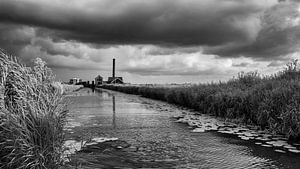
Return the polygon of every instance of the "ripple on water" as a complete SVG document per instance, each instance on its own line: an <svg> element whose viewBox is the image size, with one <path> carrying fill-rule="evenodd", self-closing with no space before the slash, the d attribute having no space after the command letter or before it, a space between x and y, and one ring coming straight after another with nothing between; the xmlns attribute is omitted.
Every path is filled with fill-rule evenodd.
<svg viewBox="0 0 300 169"><path fill-rule="evenodd" d="M76 105L73 106L75 110L79 110L87 116L96 116L91 118L79 119L80 114L75 114L72 122L81 122L82 125L76 128L76 134L80 132L91 133L94 138L91 142L84 143L86 146L93 145L105 143L103 138L98 138L98 136L111 136L120 138L117 142L127 141L131 146L127 149L119 146L114 147L117 154L114 154L118 162L123 160L127 163L140 162L135 165L145 164L141 168L171 168L241 168L245 169L264 168L280 168L281 159L286 160L292 153L282 146L278 148L271 144L267 144L266 142L278 140L282 140L282 136L270 136L263 132L254 132L256 127L241 126L237 126L233 124L224 122L209 116L201 116L195 115L188 109L184 110L156 101L129 95L116 94L114 98L116 108L112 108L113 102L112 95L106 95L99 93L95 96L87 98L83 92L80 98L72 98L77 100ZM180 124L174 123L169 119L175 111L177 122L190 124L191 130ZM100 155L96 160L108 162L110 157L100 158ZM215 128L215 130L225 132L226 134L211 132L210 128ZM261 146L263 144L271 145L273 148L265 148ZM103 155L111 155L113 151L105 151ZM286 161L287 165L294 167L292 162ZM274 149L284 151L287 153L274 152ZM249 141L242 140L239 137L249 138ZM194 134L193 130L203 132ZM182 115L177 112L184 112ZM254 145L255 142L261 145ZM292 145L298 148L300 146ZM71 136L76 138L74 134ZM164 162L168 162L167 166Z"/></svg>
<svg viewBox="0 0 300 169"><path fill-rule="evenodd" d="M212 131L212 129L217 129L217 132L225 134L237 135L238 138L245 141L254 140L262 141L262 143L254 143L257 145L268 148L272 148L275 147L285 152L286 148L289 152L297 154L300 153L299 146L292 146L298 143L290 144L288 143L286 138L282 135L274 135L267 133L264 131L260 131L254 126L238 126L234 124L230 123L225 123L210 116L206 115L199 115L191 114L183 113L185 114L173 116L178 119L174 122L185 123L193 130L190 131L197 133L201 133L209 131Z"/></svg>
<svg viewBox="0 0 300 169"><path fill-rule="evenodd" d="M66 125L65 124L65 128L73 128L81 126L81 123L80 122L72 121L68 121Z"/></svg>
<svg viewBox="0 0 300 169"><path fill-rule="evenodd" d="M190 150L190 158L195 159L193 162L185 165L181 165L180 169L181 168L192 167L199 168L247 168L251 169L258 168L269 168L274 165L271 161L261 158L252 156L249 149L247 147L228 144L224 145L219 145L212 143L208 140L204 141L201 143L205 146L200 146L195 144Z"/></svg>

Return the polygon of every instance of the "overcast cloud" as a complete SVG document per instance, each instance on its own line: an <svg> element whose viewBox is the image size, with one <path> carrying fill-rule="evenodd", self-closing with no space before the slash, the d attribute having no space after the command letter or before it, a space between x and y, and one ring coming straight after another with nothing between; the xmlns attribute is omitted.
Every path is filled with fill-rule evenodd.
<svg viewBox="0 0 300 169"><path fill-rule="evenodd" d="M40 57L47 61L49 66L57 72L60 79L65 80L73 76L85 76L81 78L91 79L98 74L110 76L111 62L112 57L117 58L119 74L127 77L132 82L141 82L142 76L149 76L152 82L157 78L157 82L164 82L161 77L164 77L166 82L184 82L188 81L199 82L222 79L228 79L240 71L258 70L264 73L271 73L279 69L289 60L298 56L300 41L300 10L299 1L256 0L131 0L15 0L0 0L0 47L17 56L26 63L36 57ZM91 71L88 76L83 72Z"/></svg>

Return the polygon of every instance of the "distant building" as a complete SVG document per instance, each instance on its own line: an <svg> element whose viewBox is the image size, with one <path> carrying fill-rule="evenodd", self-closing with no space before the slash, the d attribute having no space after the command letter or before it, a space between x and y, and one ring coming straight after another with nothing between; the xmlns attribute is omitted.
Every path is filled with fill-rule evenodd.
<svg viewBox="0 0 300 169"><path fill-rule="evenodd" d="M115 74L115 59L113 59L113 66L112 73L112 77L109 77L107 83L110 84L123 84L123 78L121 77L116 77Z"/></svg>
<svg viewBox="0 0 300 169"><path fill-rule="evenodd" d="M69 84L71 84L75 85L82 82L82 79L78 78L72 78L71 80L70 78Z"/></svg>
<svg viewBox="0 0 300 169"><path fill-rule="evenodd" d="M95 78L95 86L98 86L104 84L123 84L124 82L123 83L123 78L121 77L116 77L115 74L115 59L113 59L112 75L112 77L108 77L108 80L107 81L103 81L103 77L99 75Z"/></svg>
<svg viewBox="0 0 300 169"><path fill-rule="evenodd" d="M109 77L107 83L110 84L123 84L123 78L121 77Z"/></svg>
<svg viewBox="0 0 300 169"><path fill-rule="evenodd" d="M95 78L95 85L98 86L103 84L103 77L99 75Z"/></svg>

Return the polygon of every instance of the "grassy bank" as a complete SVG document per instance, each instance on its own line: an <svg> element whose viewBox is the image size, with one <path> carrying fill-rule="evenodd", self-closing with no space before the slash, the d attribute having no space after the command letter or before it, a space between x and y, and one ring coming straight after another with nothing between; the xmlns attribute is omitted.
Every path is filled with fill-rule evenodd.
<svg viewBox="0 0 300 169"><path fill-rule="evenodd" d="M46 67L44 62L40 59L35 59L33 67L27 67L19 63L13 58L7 55L0 50L0 135L0 168L10 169L23 168L38 169L49 168L53 169L60 168L62 161L63 144L64 138L63 129L66 113L65 106L61 92L53 87L54 77L50 69Z"/></svg>
<svg viewBox="0 0 300 169"><path fill-rule="evenodd" d="M174 104L194 109L202 113L209 114L229 119L233 119L239 122L257 125L263 129L267 129L274 133L284 134L291 139L295 139L299 140L300 136L300 71L297 67L297 61L293 61L287 65L286 69L271 76L261 76L256 72L242 73L238 74L238 77L225 83L220 83L204 84L185 86L184 85L174 86L140 85L105 85L101 87L105 88L131 94L141 95L145 97L165 101Z"/></svg>

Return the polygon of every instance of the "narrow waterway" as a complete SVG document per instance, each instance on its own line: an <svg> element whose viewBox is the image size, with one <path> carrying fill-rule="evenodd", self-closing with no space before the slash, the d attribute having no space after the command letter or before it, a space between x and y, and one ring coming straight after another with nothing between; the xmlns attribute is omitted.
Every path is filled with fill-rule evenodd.
<svg viewBox="0 0 300 169"><path fill-rule="evenodd" d="M275 152L270 148L256 145L251 141L241 140L235 136L216 132L192 133L190 128L187 125L174 122L177 120L172 116L184 113L190 113L190 110L184 109L162 102L144 98L137 96L104 90L93 91L90 89L85 88L68 97L71 103L69 106L70 114L68 118L67 135L68 140L84 141L96 138L118 138L117 147L113 148L98 148L96 153L92 151L78 152L73 158L80 164L82 168L217 168L241 168L245 169L256 168L300 168L300 156L296 154Z"/></svg>

